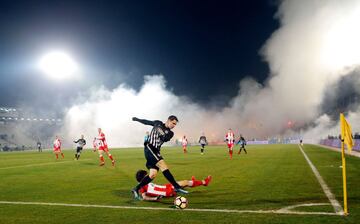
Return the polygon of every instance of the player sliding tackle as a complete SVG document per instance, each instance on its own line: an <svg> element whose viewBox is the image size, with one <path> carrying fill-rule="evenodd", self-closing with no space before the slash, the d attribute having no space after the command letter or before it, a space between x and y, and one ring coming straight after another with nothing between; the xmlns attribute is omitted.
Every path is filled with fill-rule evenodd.
<svg viewBox="0 0 360 224"><path fill-rule="evenodd" d="M150 183L146 185L142 187L141 187L139 191L141 194L142 199L148 201L157 201L163 197L172 197L176 196L176 193L173 185L169 183L164 185L159 185L152 183ZM203 180L196 180L194 176L192 176L191 180L182 180L177 182L180 186L184 188L187 187L208 186L210 182L212 177L210 176L209 176ZM136 179L139 183L140 182L148 175L147 171L143 170L139 170L136 174Z"/></svg>
<svg viewBox="0 0 360 224"><path fill-rule="evenodd" d="M174 187L175 192L186 194L189 193L181 188L181 187L176 181L160 153L160 150L163 143L170 141L174 134L171 130L177 125L178 120L176 116L172 115L171 114L165 124L159 120L151 121L134 117L131 119L134 121L140 122L140 123L153 126L148 139L144 144L144 152L146 160L146 166L150 171L149 175L145 176L141 181L132 191L135 199L141 200L139 193L140 189L151 182L157 175L159 168L165 177Z"/></svg>

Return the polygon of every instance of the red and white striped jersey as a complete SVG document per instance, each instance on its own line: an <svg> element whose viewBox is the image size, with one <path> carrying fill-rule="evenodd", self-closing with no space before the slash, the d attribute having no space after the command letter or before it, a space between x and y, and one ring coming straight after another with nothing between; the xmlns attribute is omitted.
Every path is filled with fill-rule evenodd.
<svg viewBox="0 0 360 224"><path fill-rule="evenodd" d="M189 141L185 138L182 139L182 144L183 146L187 146L188 142Z"/></svg>
<svg viewBox="0 0 360 224"><path fill-rule="evenodd" d="M100 133L99 134L97 138L95 138L99 141L97 141L97 145L100 147L102 146L107 147L107 143L105 138L105 134L102 132Z"/></svg>
<svg viewBox="0 0 360 224"><path fill-rule="evenodd" d="M60 148L61 147L61 143L60 139L56 138L54 142L53 143L54 148Z"/></svg>
<svg viewBox="0 0 360 224"><path fill-rule="evenodd" d="M230 144L234 143L235 139L234 134L232 131L229 131L226 135L225 137L228 144Z"/></svg>
<svg viewBox="0 0 360 224"><path fill-rule="evenodd" d="M174 188L171 184L159 185L152 183L150 183L146 185L139 190L141 194L144 193L148 196L153 197L161 196L170 197L176 195Z"/></svg>

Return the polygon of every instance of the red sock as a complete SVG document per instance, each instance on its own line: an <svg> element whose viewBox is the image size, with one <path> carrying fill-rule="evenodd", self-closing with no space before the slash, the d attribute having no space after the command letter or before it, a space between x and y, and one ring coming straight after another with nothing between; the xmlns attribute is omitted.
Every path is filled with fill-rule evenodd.
<svg viewBox="0 0 360 224"><path fill-rule="evenodd" d="M203 185L203 182L200 180L191 180L193 181L193 185L190 187L195 187Z"/></svg>
<svg viewBox="0 0 360 224"><path fill-rule="evenodd" d="M203 185L203 181L201 180L196 180L194 176L192 176L191 181L192 181L192 185L189 187L195 187Z"/></svg>
<svg viewBox="0 0 360 224"><path fill-rule="evenodd" d="M103 164L104 163L104 159L103 156L100 156L100 160Z"/></svg>
<svg viewBox="0 0 360 224"><path fill-rule="evenodd" d="M233 151L231 150L229 150L230 158L232 158Z"/></svg>
<svg viewBox="0 0 360 224"><path fill-rule="evenodd" d="M110 154L108 155L111 160L113 161L114 160L112 155Z"/></svg>

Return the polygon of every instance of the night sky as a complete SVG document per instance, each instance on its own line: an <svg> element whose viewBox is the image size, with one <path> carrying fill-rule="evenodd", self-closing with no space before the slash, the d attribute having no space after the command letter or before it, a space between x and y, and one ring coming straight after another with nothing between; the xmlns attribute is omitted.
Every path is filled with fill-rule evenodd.
<svg viewBox="0 0 360 224"><path fill-rule="evenodd" d="M123 82L137 90L143 83L143 75L162 74L166 79L168 88L178 95L186 96L203 105L208 105L218 101L220 105L225 105L238 91L239 80L250 75L262 84L268 76L269 71L259 52L267 40L279 25L275 17L277 6L273 1L183 1L162 1L0 1L0 69L1 83L0 106L18 107L23 106L30 106L54 109L53 104L69 106L80 93L93 87L103 85L111 90ZM33 67L40 55L54 48L61 48L70 53L87 72L83 80L58 82L49 80L39 74Z"/></svg>

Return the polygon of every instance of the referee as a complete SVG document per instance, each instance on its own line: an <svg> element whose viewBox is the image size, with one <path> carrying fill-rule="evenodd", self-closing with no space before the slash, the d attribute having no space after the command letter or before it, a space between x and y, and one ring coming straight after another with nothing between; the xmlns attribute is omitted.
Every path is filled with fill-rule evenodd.
<svg viewBox="0 0 360 224"><path fill-rule="evenodd" d="M85 140L83 135L81 135L81 138L76 141L73 142L78 144L76 151L75 158L77 161L80 157L81 152L83 148L86 144L86 140Z"/></svg>
<svg viewBox="0 0 360 224"><path fill-rule="evenodd" d="M159 120L151 121L143 119L139 119L135 117L132 118L133 121L139 122L145 125L149 125L153 126L148 139L147 140L144 145L144 152L146 160L146 166L150 171L149 175L145 176L141 181L136 187L131 190L133 194L135 199L141 200L139 193L139 189L148 184L156 177L159 170L160 169L165 177L174 187L176 192L185 194L189 193L181 188L181 187L176 181L160 153L160 150L163 143L170 141L174 134L171 130L177 125L178 120L176 116L172 115L167 118L166 124Z"/></svg>

